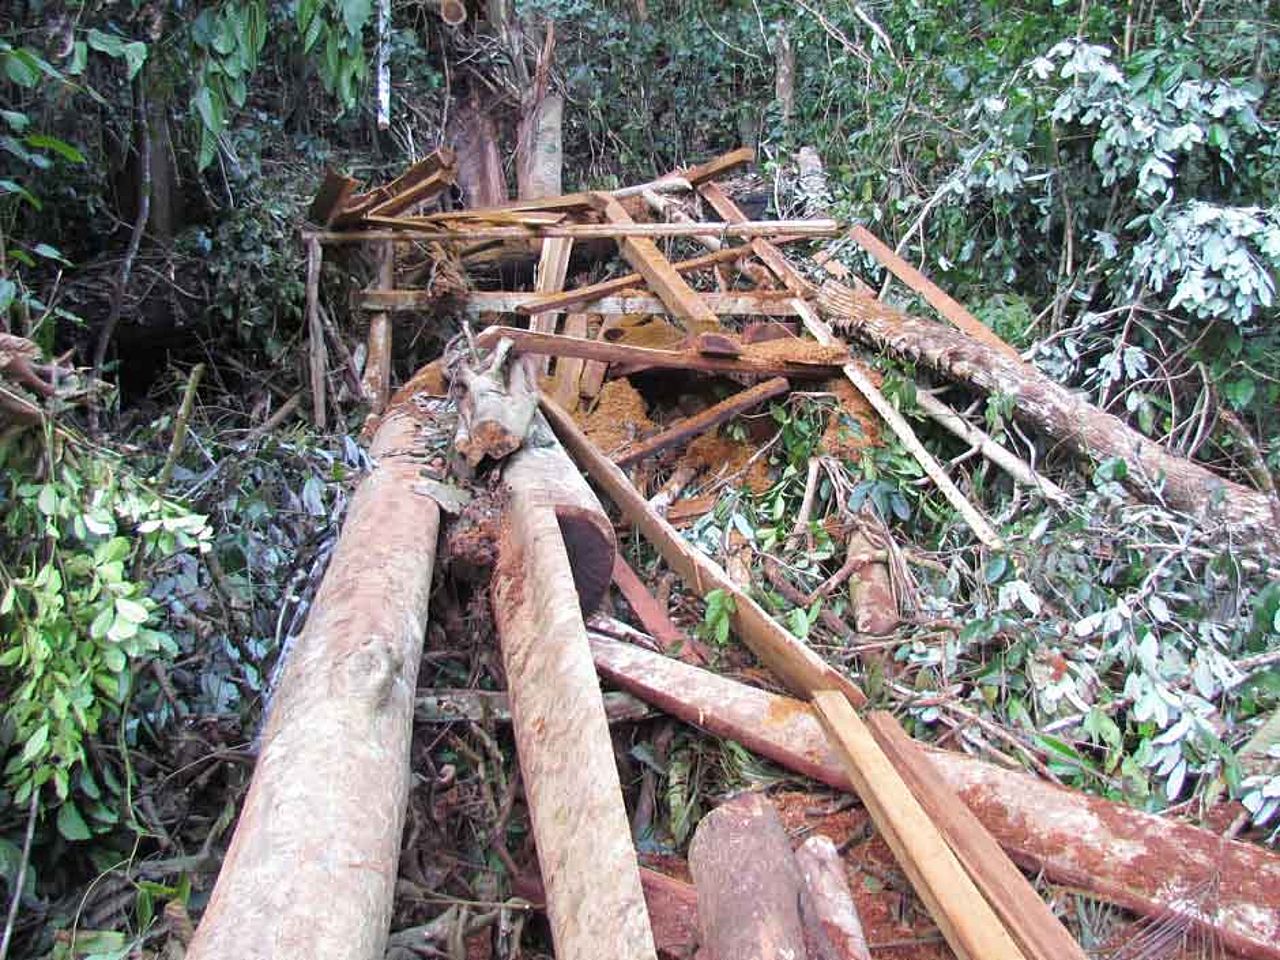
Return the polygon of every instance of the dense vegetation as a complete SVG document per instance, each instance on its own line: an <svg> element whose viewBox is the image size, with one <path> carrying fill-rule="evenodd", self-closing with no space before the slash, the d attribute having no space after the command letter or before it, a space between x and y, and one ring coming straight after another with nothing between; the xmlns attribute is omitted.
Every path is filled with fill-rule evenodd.
<svg viewBox="0 0 1280 960"><path fill-rule="evenodd" d="M0 434L0 687L4 692L0 870L13 888L29 823L35 831L20 934L38 956L56 950L50 930L71 924L83 885L121 862L152 853L193 854L170 834L174 823L217 844L235 809L163 792L167 772L244 749L299 587L312 575L361 455L352 441L293 428L265 437L246 426L301 383L301 259L294 230L325 163L374 179L442 141L451 108L478 96L512 146L520 94L503 81L510 54L481 26L448 31L424 3L394 4L392 127L376 129L370 92L374 10L370 0L227 0L215 4L13 2L0 15L0 325L105 376L119 390L69 392L46 427ZM516 5L521 18L556 23L555 85L565 93L565 188L634 181L745 142L756 146L784 216L794 202L792 153L814 145L831 177L836 215L869 223L1046 370L1172 448L1267 489L1280 465L1280 321L1273 298L1280 259L1280 24L1268 2L997 3L944 0L593 3L543 0ZM1237 750L1280 699L1280 673L1241 668L1280 647L1280 583L1263 559L1199 537L1181 516L1127 498L1116 462L1073 479L1074 510L1025 505L980 466L967 479L1017 545L1008 556L965 553L963 529L917 483L914 462L892 446L842 467L907 541L948 552L945 570L921 586L931 615L969 624L946 646L907 636L897 651L922 691L966 683L973 703L1012 730L1065 781L1155 807L1195 807L1227 789L1263 828L1276 829L1280 778L1240 766ZM778 482L765 496L738 498L695 531L713 551L729 525L769 550L796 509L826 411L802 402L779 410ZM211 366L187 453L164 469L175 409L191 363ZM100 951L120 956L153 919L153 901L187 893L140 879L131 924ZM988 429L1031 451L999 396L982 408ZM886 389L910 410L915 371L886 369ZM244 771L232 761L203 786L234 798ZM799 633L817 616L769 598ZM871 280L877 269L850 245L840 256ZM938 723L939 707L912 709L918 731ZM723 609L710 605L708 634L722 633ZM679 809L690 759L669 793ZM825 557L821 548L806 561L817 580Z"/></svg>

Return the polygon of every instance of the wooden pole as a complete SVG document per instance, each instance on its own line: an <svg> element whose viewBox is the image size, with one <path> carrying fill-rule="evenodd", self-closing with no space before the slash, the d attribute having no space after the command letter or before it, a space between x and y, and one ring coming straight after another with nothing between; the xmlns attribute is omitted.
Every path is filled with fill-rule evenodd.
<svg viewBox="0 0 1280 960"><path fill-rule="evenodd" d="M377 465L356 490L338 542L303 631L290 651L268 719L253 779L203 920L187 953L188 960L274 960L281 957L382 959L387 939L410 775L409 754L416 680L426 625L439 519L436 502L414 491L425 451L410 404L387 413L373 438L371 452Z"/></svg>
<svg viewBox="0 0 1280 960"><path fill-rule="evenodd" d="M607 591L615 548L613 528L589 488L539 415L523 445L502 472L511 499L492 584L493 605L501 643L518 754L545 888L556 956L565 960L595 960L606 956L632 960L653 960L655 953L599 685L596 681L582 615L594 609Z"/></svg>
<svg viewBox="0 0 1280 960"><path fill-rule="evenodd" d="M385 409L390 393L390 382L392 351L392 334L390 321L386 312L371 313L363 385L372 413L379 414ZM394 286L394 243L387 242L382 245L375 289L389 289Z"/></svg>
<svg viewBox="0 0 1280 960"><path fill-rule="evenodd" d="M456 230L442 229L443 222L405 217L368 216L367 222L380 229L341 231L308 231L303 235L327 244L356 243L383 240L411 242L428 240L469 243L502 240L531 240L545 238L604 239L678 237L756 238L769 236L830 237L839 234L839 223L834 220L801 220L745 221L738 223L701 222L687 223L623 223L508 226L469 226Z"/></svg>
<svg viewBox="0 0 1280 960"><path fill-rule="evenodd" d="M309 373L312 401L313 421L318 430L325 431L327 424L326 396L327 364L327 352L319 306L319 285L322 262L322 247L316 240L307 239L306 308L308 324L309 352Z"/></svg>

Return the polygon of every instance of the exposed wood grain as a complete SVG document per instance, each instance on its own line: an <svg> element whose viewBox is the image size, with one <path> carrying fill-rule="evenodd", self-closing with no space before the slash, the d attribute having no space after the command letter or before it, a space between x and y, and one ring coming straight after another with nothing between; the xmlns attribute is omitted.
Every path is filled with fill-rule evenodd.
<svg viewBox="0 0 1280 960"><path fill-rule="evenodd" d="M583 358L563 357L557 360L552 391L552 395L559 405L570 412L577 410L579 398L579 385L585 362ZM586 314L572 313L566 316L564 324L564 335L584 339L588 332L588 318Z"/></svg>
<svg viewBox="0 0 1280 960"><path fill-rule="evenodd" d="M364 391L372 413L380 414L386 406L389 398L392 355L392 329L390 319L384 311L370 313L368 343L363 382ZM388 289L394 285L395 258L394 243L384 243L379 253L378 277L375 282L378 288Z"/></svg>
<svg viewBox="0 0 1280 960"><path fill-rule="evenodd" d="M328 226L348 202L359 186L359 181L351 177L340 174L330 169L326 169L324 179L320 188L308 209L307 218L312 223Z"/></svg>
<svg viewBox="0 0 1280 960"><path fill-rule="evenodd" d="M711 313L721 315L796 316L793 300L786 291L740 291L731 293L714 293L696 294ZM526 305L541 302L542 294L512 291L473 291L446 301L449 307L470 315L521 312ZM367 290L356 296L359 306L365 309L393 312L437 309L443 304L440 297L424 290ZM663 314L667 312L665 304L653 294L634 292L587 301L579 305L584 312L611 314ZM535 320L545 314L540 312L534 315Z"/></svg>
<svg viewBox="0 0 1280 960"><path fill-rule="evenodd" d="M815 833L796 849L795 856L807 889L807 900L802 901L802 919L807 928L811 923L818 925L835 955L833 960L871 960L861 920L851 893L841 857L831 839Z"/></svg>
<svg viewBox="0 0 1280 960"><path fill-rule="evenodd" d="M688 636L672 622L665 607L657 600L622 556L618 554L614 560L613 581L644 628L669 655L677 657L696 666L704 666L710 663L711 658L705 646L700 642Z"/></svg>
<svg viewBox="0 0 1280 960"><path fill-rule="evenodd" d="M563 290L574 241L568 237L543 240L535 277L535 290L540 294L552 293ZM560 311L554 311L537 316L530 321L530 330L547 333L556 333ZM537 361L538 374L545 375L550 367L547 357L539 357Z"/></svg>
<svg viewBox="0 0 1280 960"><path fill-rule="evenodd" d="M755 237L750 242L751 249L793 295L804 297L813 296L815 289L776 246L761 237ZM740 227L750 221L718 183L705 183L699 189L700 194L726 223L726 230Z"/></svg>
<svg viewBox="0 0 1280 960"><path fill-rule="evenodd" d="M736 223L704 222L687 223L575 224L484 226L448 229L447 222L408 217L368 217L366 221L376 228L365 230L309 230L304 233L326 244L358 243L380 240L391 240L408 242L431 240L449 243L473 243L482 241L523 240L558 237L581 239L650 239L664 237L689 237L748 238L770 236L785 236L801 238L830 237L839 234L839 223L833 220L799 220L747 221ZM352 216L364 217L367 211L362 210ZM753 244L757 256L767 260Z"/></svg>
<svg viewBox="0 0 1280 960"><path fill-rule="evenodd" d="M327 375L327 352L319 306L319 288L322 260L322 248L317 242L307 242L306 303L306 312L308 324L309 354L309 375L311 390L313 419L317 429L324 431L327 426L327 402L326 397Z"/></svg>

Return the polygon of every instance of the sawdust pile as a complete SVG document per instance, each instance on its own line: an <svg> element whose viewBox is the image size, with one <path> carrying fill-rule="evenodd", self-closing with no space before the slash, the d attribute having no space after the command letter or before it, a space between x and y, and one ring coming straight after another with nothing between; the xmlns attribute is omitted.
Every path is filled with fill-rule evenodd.
<svg viewBox="0 0 1280 960"><path fill-rule="evenodd" d="M842 378L829 381L824 387L827 391L836 395L839 404L829 418L821 442L822 448L827 454L843 459L857 459L864 448L882 445L880 420L868 402L850 382Z"/></svg>
<svg viewBox="0 0 1280 960"><path fill-rule="evenodd" d="M767 455L758 457L747 466L748 462L759 451L748 444L724 438L717 431L702 435L691 442L679 463L707 473L698 480L700 484L733 477L732 486L744 486L757 495L766 491L772 484Z"/></svg>
<svg viewBox="0 0 1280 960"><path fill-rule="evenodd" d="M825 346L814 341L797 338L786 338L753 343L743 345L742 354L745 359L773 360L828 365L837 365L849 361L848 350L842 346Z"/></svg>
<svg viewBox="0 0 1280 960"><path fill-rule="evenodd" d="M598 395L597 402L589 414L578 413L577 419L585 434L601 450L607 454L612 454L656 430L656 425L648 418L646 401L625 377L606 382Z"/></svg>

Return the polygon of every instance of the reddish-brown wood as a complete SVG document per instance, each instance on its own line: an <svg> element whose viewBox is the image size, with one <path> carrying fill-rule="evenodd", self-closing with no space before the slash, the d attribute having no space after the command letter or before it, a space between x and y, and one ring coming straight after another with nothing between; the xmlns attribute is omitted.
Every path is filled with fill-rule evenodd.
<svg viewBox="0 0 1280 960"><path fill-rule="evenodd" d="M650 592L627 562L618 553L614 560L613 581L644 628L666 652L696 666L706 666L711 660L709 652L701 642L687 635L671 621L666 609Z"/></svg>
<svg viewBox="0 0 1280 960"><path fill-rule="evenodd" d="M583 614L595 609L607 589L615 546L612 527L593 495L542 419L537 416L521 449L509 459L502 476L511 497L491 589L508 686L514 735L540 863L556 956L570 960L592 960L604 956L650 960L655 954L600 689L594 678Z"/></svg>
<svg viewBox="0 0 1280 960"><path fill-rule="evenodd" d="M1280 856L1252 844L1231 841L1183 822L1146 813L1115 802L1069 790L958 753L924 749L930 764L1020 867L1135 912L1159 919L1189 911L1191 925L1235 954L1255 960L1280 960ZM737 742L791 770L843 790L850 787L816 718L803 701L767 692L627 644L595 638L590 642L598 671L614 685L707 732Z"/></svg>
<svg viewBox="0 0 1280 960"><path fill-rule="evenodd" d="M307 218L312 223L328 226L342 210L359 186L359 181L326 168L324 179L320 188L308 209Z"/></svg>
<svg viewBox="0 0 1280 960"><path fill-rule="evenodd" d="M807 896L801 902L802 919L807 929L816 925L821 932L824 951L833 960L871 960L861 921L846 878L844 865L834 843L828 837L818 834L808 838L795 852L796 860L805 884Z"/></svg>
<svg viewBox="0 0 1280 960"><path fill-rule="evenodd" d="M678 445L719 425L734 417L790 390L790 383L784 377L774 377L730 397L694 415L679 421L663 432L635 444L613 458L617 465L624 468L662 451Z"/></svg>
<svg viewBox="0 0 1280 960"><path fill-rule="evenodd" d="M386 313L378 311L370 314L367 355L362 384L372 413L379 414L385 409L390 395L390 383L392 348L392 332L390 320ZM375 282L376 286L386 289L394 285L395 255L393 243L384 243L379 253L378 277Z"/></svg>
<svg viewBox="0 0 1280 960"><path fill-rule="evenodd" d="M371 444L374 466L353 497L339 540L302 632L289 653L264 732L254 776L208 907L186 955L193 960L324 957L382 960L388 934L410 776L409 757L415 687L427 619L439 517L436 502L414 491L425 452L411 402L385 414Z"/></svg>
<svg viewBox="0 0 1280 960"><path fill-rule="evenodd" d="M688 861L698 898L698 918L701 945L715 960L802 960L807 954L800 910L803 882L786 834L776 810L760 793L749 793L728 800L703 817L689 846Z"/></svg>

